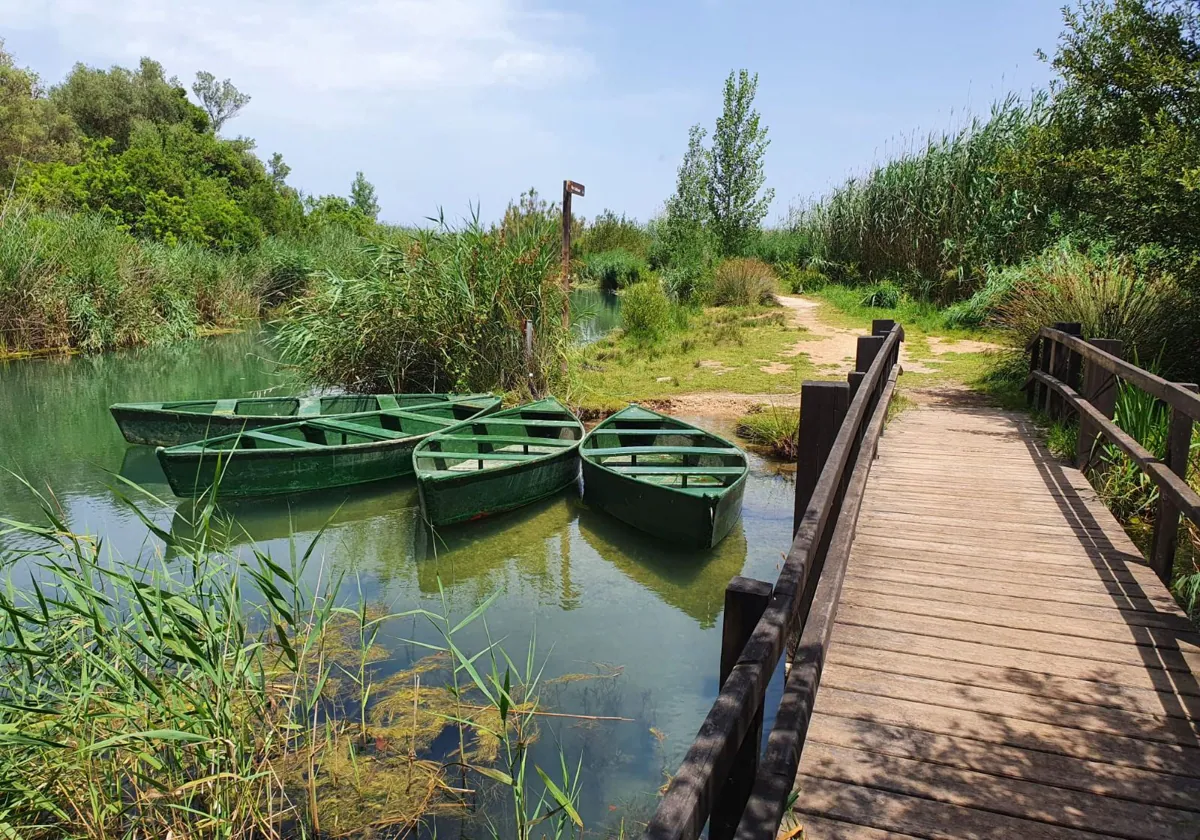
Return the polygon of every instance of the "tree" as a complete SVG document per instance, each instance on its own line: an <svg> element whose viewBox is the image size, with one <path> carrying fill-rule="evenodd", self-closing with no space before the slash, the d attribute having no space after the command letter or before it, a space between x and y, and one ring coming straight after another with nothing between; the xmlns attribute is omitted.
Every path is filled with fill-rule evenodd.
<svg viewBox="0 0 1200 840"><path fill-rule="evenodd" d="M285 162L281 153L275 151L272 155L267 164L268 172L272 181L277 189L284 187L287 178L291 171L291 167Z"/></svg>
<svg viewBox="0 0 1200 840"><path fill-rule="evenodd" d="M666 202L666 213L659 232L663 254L656 258L652 255L653 261L673 270L672 284L683 297L688 297L711 262L711 249L709 193L710 154L703 144L707 133L700 125L693 125L689 130L688 146L677 173L676 191Z"/></svg>
<svg viewBox="0 0 1200 840"><path fill-rule="evenodd" d="M69 116L60 113L46 97L36 74L16 66L14 59L4 49L0 39L0 196L9 191L24 164L60 160L75 161L79 155L77 131Z"/></svg>
<svg viewBox="0 0 1200 840"><path fill-rule="evenodd" d="M765 181L764 158L768 143L766 126L761 126L758 112L752 108L758 77L743 70L731 72L725 83L723 113L717 121L711 150L708 155L707 197L713 232L724 255L739 255L766 214L774 195L774 189L761 190Z"/></svg>
<svg viewBox="0 0 1200 840"><path fill-rule="evenodd" d="M694 125L690 128L687 150L677 173L676 193L668 200L667 210L668 218L681 225L703 225L709 220L709 172L711 167L710 154L703 144L707 132L699 125Z"/></svg>
<svg viewBox="0 0 1200 840"><path fill-rule="evenodd" d="M127 149L136 121L146 121L161 125L187 123L195 130L205 130L209 124L207 114L188 101L186 92L175 78L167 79L161 64L148 58L142 58L137 71L115 66L105 71L77 63L64 82L51 90L50 99L60 111L70 116L85 135L96 140L112 137L115 151L119 153Z"/></svg>
<svg viewBox="0 0 1200 840"><path fill-rule="evenodd" d="M358 171L351 187L351 206L371 220L377 219L379 208L376 198L376 191L374 186L366 180L363 172Z"/></svg>
<svg viewBox="0 0 1200 840"><path fill-rule="evenodd" d="M250 100L250 96L240 92L228 78L219 83L213 74L206 71L198 71L191 89L207 114L214 132L219 133L224 124L238 113Z"/></svg>

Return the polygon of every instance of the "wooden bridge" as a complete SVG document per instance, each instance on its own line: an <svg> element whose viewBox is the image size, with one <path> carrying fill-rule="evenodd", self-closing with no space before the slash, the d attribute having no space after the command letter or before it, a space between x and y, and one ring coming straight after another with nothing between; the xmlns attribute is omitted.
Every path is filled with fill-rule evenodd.
<svg viewBox="0 0 1200 840"><path fill-rule="evenodd" d="M896 381L901 327L876 321L873 336L860 338L857 369L848 384L806 383L803 392L795 539L777 582L734 579L727 590L719 695L646 831L650 840L694 840L708 823L712 840L939 838L1200 838L1200 635L1167 591L1180 514L1200 525L1200 497L1184 482L1193 422L1200 419L1200 401L1192 386L1169 383L1120 359L1116 342L1080 339L1077 324L1044 329L1031 348L1030 401L1058 416L1073 410L1082 420L1077 460L1086 462L1107 442L1124 451L1161 492L1150 563L1142 556L1081 473L1047 453L1026 414L993 408L951 394L901 414L881 437ZM1118 380L1146 391L1170 408L1167 458L1159 460L1111 422ZM781 661L789 663L782 700L762 751L763 697Z"/></svg>

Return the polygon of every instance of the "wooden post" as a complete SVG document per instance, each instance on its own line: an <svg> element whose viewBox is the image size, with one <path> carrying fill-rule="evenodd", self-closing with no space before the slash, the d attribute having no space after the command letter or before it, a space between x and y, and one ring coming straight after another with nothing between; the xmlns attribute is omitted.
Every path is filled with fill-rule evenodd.
<svg viewBox="0 0 1200 840"><path fill-rule="evenodd" d="M1066 346L1053 341L1048 372L1061 382L1066 382L1068 377L1069 358L1072 354ZM1054 390L1047 388L1047 396L1046 411L1053 419L1061 419L1065 412L1066 402ZM1081 324L1074 322L1055 322L1053 329L1069 334L1079 336L1082 332Z"/></svg>
<svg viewBox="0 0 1200 840"><path fill-rule="evenodd" d="M886 335L873 335L871 336L859 336L857 340L855 370L863 373L867 372L886 341Z"/></svg>
<svg viewBox="0 0 1200 840"><path fill-rule="evenodd" d="M582 196L586 193L583 185L568 179L563 181L562 214L562 278L564 298L563 302L562 323L564 334L569 336L570 324L570 285L571 209L572 194ZM562 367L562 371L565 377L567 373L567 361L564 356Z"/></svg>
<svg viewBox="0 0 1200 840"><path fill-rule="evenodd" d="M865 373L860 371L852 371L847 374L847 379L849 387L849 401L853 400L862 382L865 377Z"/></svg>
<svg viewBox="0 0 1200 840"><path fill-rule="evenodd" d="M872 336L886 336L895 325L895 321L891 319L872 319Z"/></svg>
<svg viewBox="0 0 1200 840"><path fill-rule="evenodd" d="M733 763L730 773L720 786L712 807L709 831L709 840L732 840L757 775L763 728L763 707L760 705ZM726 588L722 632L722 642L720 668L720 684L722 687L741 655L742 651L769 602L773 588L770 583L737 576L732 579Z"/></svg>
<svg viewBox="0 0 1200 840"><path fill-rule="evenodd" d="M1150 561L1152 567L1166 586L1170 587L1173 570L1180 516L1180 511L1161 489L1155 518L1152 555ZM1190 451L1193 419L1175 407L1171 407L1165 466L1186 480ZM1200 390L1197 385L1180 383L1182 387L1195 391Z"/></svg>
<svg viewBox="0 0 1200 840"><path fill-rule="evenodd" d="M807 381L802 384L800 421L799 425L795 504L794 508L793 535L797 531L847 411L850 399L848 383Z"/></svg>
<svg viewBox="0 0 1200 840"><path fill-rule="evenodd" d="M1041 354L1046 340L1040 337L1033 339L1030 357L1029 377L1026 389L1026 403L1028 408L1032 409L1041 404L1041 385L1033 377L1034 373L1040 370Z"/></svg>
<svg viewBox="0 0 1200 840"><path fill-rule="evenodd" d="M1110 420L1114 417L1118 383L1115 375L1094 362L1089 361L1084 364L1081 395ZM1081 415L1077 446L1076 463L1080 470L1085 469L1089 462L1098 437L1099 431L1089 419ZM1120 358L1122 351L1122 344L1121 340L1096 338L1089 341L1095 348Z"/></svg>

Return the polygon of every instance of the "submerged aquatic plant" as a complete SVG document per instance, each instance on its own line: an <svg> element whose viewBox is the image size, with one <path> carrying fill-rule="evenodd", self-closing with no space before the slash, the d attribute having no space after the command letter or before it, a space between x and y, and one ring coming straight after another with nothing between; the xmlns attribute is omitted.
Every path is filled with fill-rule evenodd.
<svg viewBox="0 0 1200 840"><path fill-rule="evenodd" d="M207 532L213 509L206 505L186 540L176 540L121 494L170 554L127 564L105 559L101 541L73 533L51 502L39 495L47 523L40 526L3 521L0 537L14 534L42 541L44 547L24 553L21 578L14 567L0 593L0 836L15 838L165 836L196 838L308 837L409 830L436 813L459 813L490 788L503 787L516 802L516 836L525 840L536 826L552 822L556 836L582 828L577 809L579 768L572 773L562 755L553 776L528 761L528 747L536 738L538 669L532 644L521 669L493 641L483 653L466 654L454 637L485 614L490 598L462 621L421 609L395 614L341 597L341 579L330 579L312 561L320 534L282 563L253 547L246 557L217 551ZM443 643L424 645L430 655L397 672L377 638L389 620L422 615L436 626ZM448 757L432 755L433 741L453 727L460 747Z"/></svg>

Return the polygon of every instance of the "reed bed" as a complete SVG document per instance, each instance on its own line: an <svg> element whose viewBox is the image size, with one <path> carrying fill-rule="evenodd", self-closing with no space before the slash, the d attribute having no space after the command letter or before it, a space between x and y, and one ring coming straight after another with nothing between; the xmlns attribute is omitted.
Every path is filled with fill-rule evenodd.
<svg viewBox="0 0 1200 840"><path fill-rule="evenodd" d="M278 340L283 356L315 383L360 391L510 391L542 395L560 382L569 342L569 330L561 323L565 292L557 275L560 264L558 229L550 213L510 211L499 226L485 227L475 214L457 230L442 221L435 229L411 232L402 240L377 247L370 269L356 276L324 271L309 293L295 301L280 324ZM527 353L525 322L532 324L533 338Z"/></svg>
<svg viewBox="0 0 1200 840"><path fill-rule="evenodd" d="M529 762L529 747L537 738L539 669L533 644L519 666L495 644L469 657L453 639L482 616L490 600L461 620L419 609L396 615L340 597L340 584L313 567L314 541L282 563L254 548L245 558L219 553L209 542L212 506L204 506L192 537L178 541L142 517L172 556L127 565L105 559L100 541L73 533L44 498L45 525L4 522L0 535L39 540L43 546L23 554L21 579L13 569L0 594L0 836L7 838L115 837L254 838L400 836L440 813L461 817L499 791L512 799L513 829L489 823L484 832L527 840L541 824L561 838L580 831L578 774L559 752L560 765L548 772ZM435 626L443 643L423 645L430 655L400 670L378 640L389 620L421 615ZM458 746L447 756L431 756L433 741L453 728Z"/></svg>

